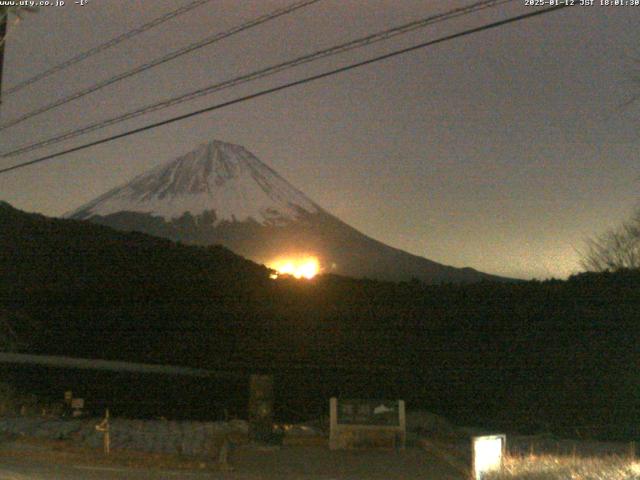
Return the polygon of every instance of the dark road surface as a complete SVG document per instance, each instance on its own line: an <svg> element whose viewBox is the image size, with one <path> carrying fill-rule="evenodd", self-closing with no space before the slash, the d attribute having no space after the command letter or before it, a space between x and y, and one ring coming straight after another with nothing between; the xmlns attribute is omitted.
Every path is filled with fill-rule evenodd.
<svg viewBox="0 0 640 480"><path fill-rule="evenodd" d="M208 471L197 471L143 470L124 467L114 467L67 464L63 465L52 465L31 460L26 455L18 457L5 457L0 460L0 480L111 480L202 479L221 480L226 479L249 480L406 480L420 479L441 480L460 480L465 477L454 470L447 464L418 448L410 448L403 452L367 451L356 452L340 451L330 451L325 447L284 447L279 449L246 448L235 451L232 456L234 472Z"/></svg>
<svg viewBox="0 0 640 480"><path fill-rule="evenodd" d="M218 477L207 472L161 471L147 471L117 467L90 466L76 465L50 465L29 461L28 457L23 459L2 459L0 463L0 480L123 480L127 479L136 480L177 479L202 479L229 478L222 476Z"/></svg>

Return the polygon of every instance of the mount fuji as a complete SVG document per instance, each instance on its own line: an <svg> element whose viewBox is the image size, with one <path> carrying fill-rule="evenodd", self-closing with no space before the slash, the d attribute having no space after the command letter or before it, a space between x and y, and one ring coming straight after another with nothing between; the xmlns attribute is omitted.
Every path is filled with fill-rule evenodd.
<svg viewBox="0 0 640 480"><path fill-rule="evenodd" d="M211 141L187 154L138 176L125 185L114 189L64 216L93 222L126 231L138 231L184 243L205 245L220 244L254 261L268 265L276 258L311 255L317 258L322 272L395 281L416 278L429 283L452 282L471 282L502 279L472 269L446 266L386 245L363 234L324 210L243 147L219 141Z"/></svg>

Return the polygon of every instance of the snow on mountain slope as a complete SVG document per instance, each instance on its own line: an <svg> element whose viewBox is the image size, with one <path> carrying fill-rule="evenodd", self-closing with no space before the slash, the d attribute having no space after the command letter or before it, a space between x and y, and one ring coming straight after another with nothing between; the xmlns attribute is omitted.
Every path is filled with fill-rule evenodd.
<svg viewBox="0 0 640 480"><path fill-rule="evenodd" d="M417 278L431 283L448 282L471 282L498 278L467 268L454 268L393 248L363 234L324 210L287 182L243 147L219 141L212 141L181 157L137 177L127 184L112 190L67 215L71 218L87 220L125 231L139 231L189 244L208 245L220 244L253 261L273 266L279 261L312 257L318 260L321 271L351 276L391 280L406 280Z"/></svg>
<svg viewBox="0 0 640 480"><path fill-rule="evenodd" d="M168 221L180 218L186 211L195 217L209 211L215 212L214 226L224 222L243 222L251 219L262 225L277 225L296 220L302 212L317 213L320 208L253 155L241 146L218 141L198 146L195 150L139 176L124 186L113 189L95 200L64 216L76 218L103 217L123 211L148 214L161 217Z"/></svg>

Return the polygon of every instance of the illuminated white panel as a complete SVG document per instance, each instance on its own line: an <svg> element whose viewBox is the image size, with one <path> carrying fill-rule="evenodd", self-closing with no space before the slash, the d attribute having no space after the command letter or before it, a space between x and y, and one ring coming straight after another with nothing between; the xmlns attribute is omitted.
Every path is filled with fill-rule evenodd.
<svg viewBox="0 0 640 480"><path fill-rule="evenodd" d="M495 435L491 436L473 437L473 470L475 480L482 480L483 476L488 472L500 470L502 465L502 458L504 450L506 438L504 435Z"/></svg>

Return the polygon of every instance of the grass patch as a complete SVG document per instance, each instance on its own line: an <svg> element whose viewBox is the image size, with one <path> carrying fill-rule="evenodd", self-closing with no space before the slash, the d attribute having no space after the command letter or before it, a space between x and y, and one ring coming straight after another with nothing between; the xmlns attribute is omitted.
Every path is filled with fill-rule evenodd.
<svg viewBox="0 0 640 480"><path fill-rule="evenodd" d="M504 459L503 470L499 473L492 473L486 476L486 480L640 480L640 462L617 456L584 458L571 456L541 455L517 456L510 455Z"/></svg>

